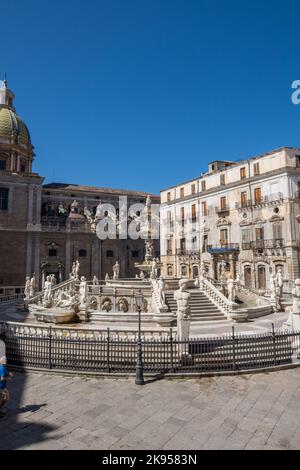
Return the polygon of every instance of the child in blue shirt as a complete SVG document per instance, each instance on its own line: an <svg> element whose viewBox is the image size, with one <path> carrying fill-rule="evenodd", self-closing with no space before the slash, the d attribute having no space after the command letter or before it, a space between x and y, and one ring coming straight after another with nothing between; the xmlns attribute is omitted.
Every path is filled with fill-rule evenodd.
<svg viewBox="0 0 300 470"><path fill-rule="evenodd" d="M0 358L0 417L3 417L5 414L3 408L8 401L9 399L9 393L7 387L7 380L9 380L12 376L12 374L7 372L7 360L5 356L4 356Z"/></svg>

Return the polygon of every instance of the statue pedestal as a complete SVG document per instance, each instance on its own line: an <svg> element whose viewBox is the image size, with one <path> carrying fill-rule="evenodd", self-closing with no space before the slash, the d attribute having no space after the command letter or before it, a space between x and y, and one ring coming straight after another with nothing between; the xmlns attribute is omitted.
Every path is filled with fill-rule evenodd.
<svg viewBox="0 0 300 470"><path fill-rule="evenodd" d="M179 343L178 345L179 349L179 354L182 356L187 357L189 354L189 347L188 343L190 332L190 319L182 319L177 322L177 335ZM180 341L183 341L187 343L180 343Z"/></svg>
<svg viewBox="0 0 300 470"><path fill-rule="evenodd" d="M298 313L296 313L292 312L290 316L291 318L291 326L293 331L300 331L300 312Z"/></svg>

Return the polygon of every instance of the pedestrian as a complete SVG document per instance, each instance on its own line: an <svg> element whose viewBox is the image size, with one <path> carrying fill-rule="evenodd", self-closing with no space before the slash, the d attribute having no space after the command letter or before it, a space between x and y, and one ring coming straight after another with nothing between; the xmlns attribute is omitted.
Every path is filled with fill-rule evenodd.
<svg viewBox="0 0 300 470"><path fill-rule="evenodd" d="M7 361L6 356L2 356L0 359L0 417L1 417L5 416L5 412L3 409L9 399L9 393L7 387L7 381L12 377L11 373L7 372Z"/></svg>

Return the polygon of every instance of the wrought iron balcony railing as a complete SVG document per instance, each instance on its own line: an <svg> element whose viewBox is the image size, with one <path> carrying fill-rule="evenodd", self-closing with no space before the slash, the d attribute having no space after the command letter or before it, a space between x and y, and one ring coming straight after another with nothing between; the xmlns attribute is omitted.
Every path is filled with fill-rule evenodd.
<svg viewBox="0 0 300 470"><path fill-rule="evenodd" d="M222 207L215 207L215 212L218 214L222 214L228 212L229 212L230 208L230 206L229 205L225 205Z"/></svg>
<svg viewBox="0 0 300 470"><path fill-rule="evenodd" d="M216 253L235 252L240 251L240 247L238 243L220 243L220 245L208 245L207 250L210 253Z"/></svg>
<svg viewBox="0 0 300 470"><path fill-rule="evenodd" d="M245 250L262 250L266 249L283 248L284 246L284 239L270 239L268 240L259 240L248 242L242 242L242 249Z"/></svg>

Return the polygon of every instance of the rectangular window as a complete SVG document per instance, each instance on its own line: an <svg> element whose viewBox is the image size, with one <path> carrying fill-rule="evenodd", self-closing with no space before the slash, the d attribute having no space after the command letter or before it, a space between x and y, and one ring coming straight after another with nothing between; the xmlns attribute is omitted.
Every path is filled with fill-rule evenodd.
<svg viewBox="0 0 300 470"><path fill-rule="evenodd" d="M220 177L220 185L225 185L225 174L221 174Z"/></svg>
<svg viewBox="0 0 300 470"><path fill-rule="evenodd" d="M184 196L184 188L181 188L180 191L180 198L183 198Z"/></svg>
<svg viewBox="0 0 300 470"><path fill-rule="evenodd" d="M186 248L186 240L187 239L183 238L181 239L180 240L180 248L183 252Z"/></svg>
<svg viewBox="0 0 300 470"><path fill-rule="evenodd" d="M4 210L7 211L8 209L8 201L9 189L5 188L0 188L0 210Z"/></svg>
<svg viewBox="0 0 300 470"><path fill-rule="evenodd" d="M206 181L201 181L201 191L206 191Z"/></svg>
<svg viewBox="0 0 300 470"><path fill-rule="evenodd" d="M0 170L5 170L6 168L6 160L2 159L0 159Z"/></svg>
<svg viewBox="0 0 300 470"><path fill-rule="evenodd" d="M259 228L255 228L255 231L256 241L264 240L264 228L262 227L257 227Z"/></svg>
<svg viewBox="0 0 300 470"><path fill-rule="evenodd" d="M171 200L171 194L169 191L167 194L167 202L170 202Z"/></svg>
<svg viewBox="0 0 300 470"><path fill-rule="evenodd" d="M139 254L140 253L136 250L133 250L132 253L132 258L138 258Z"/></svg>
<svg viewBox="0 0 300 470"><path fill-rule="evenodd" d="M192 207L192 222L195 222L196 220L196 204L193 204Z"/></svg>
<svg viewBox="0 0 300 470"><path fill-rule="evenodd" d="M208 214L207 204L206 201L204 202L202 202L202 216L207 216Z"/></svg>
<svg viewBox="0 0 300 470"><path fill-rule="evenodd" d="M106 257L112 258L114 256L114 252L111 250L107 250L106 253Z"/></svg>
<svg viewBox="0 0 300 470"><path fill-rule="evenodd" d="M251 241L250 238L250 229L242 229L242 242L245 243L249 243Z"/></svg>
<svg viewBox="0 0 300 470"><path fill-rule="evenodd" d="M172 253L172 242L169 238L167 241L167 255L171 255Z"/></svg>
<svg viewBox="0 0 300 470"><path fill-rule="evenodd" d="M261 188L256 188L254 191L254 200L255 204L260 204L262 200L261 192Z"/></svg>
<svg viewBox="0 0 300 470"><path fill-rule="evenodd" d="M242 192L241 195L241 207L243 208L247 207L247 192L245 191L246 192Z"/></svg>
<svg viewBox="0 0 300 470"><path fill-rule="evenodd" d="M282 235L282 224L281 222L279 223L275 223L273 226L273 239L275 240L279 240L283 238Z"/></svg>
<svg viewBox="0 0 300 470"><path fill-rule="evenodd" d="M243 166L240 170L240 179L242 179L246 178L246 168L244 167Z"/></svg>
<svg viewBox="0 0 300 470"><path fill-rule="evenodd" d="M253 170L254 168L254 176L259 175L260 173L259 163L254 163Z"/></svg>
<svg viewBox="0 0 300 470"><path fill-rule="evenodd" d="M180 216L181 224L182 226L184 225L185 215L185 211L183 206L180 210Z"/></svg>
<svg viewBox="0 0 300 470"><path fill-rule="evenodd" d="M203 243L202 250L203 252L207 252L208 246L208 235L204 235L203 239Z"/></svg>
<svg viewBox="0 0 300 470"><path fill-rule="evenodd" d="M300 155L295 155L296 167L300 167Z"/></svg>
<svg viewBox="0 0 300 470"><path fill-rule="evenodd" d="M223 246L228 244L228 230L226 229L221 229L220 232L220 242L221 246Z"/></svg>
<svg viewBox="0 0 300 470"><path fill-rule="evenodd" d="M193 196L196 192L196 188L195 184L192 184L191 187L191 193Z"/></svg>
<svg viewBox="0 0 300 470"><path fill-rule="evenodd" d="M226 196L222 197L220 199L220 206L221 210L226 210Z"/></svg>

